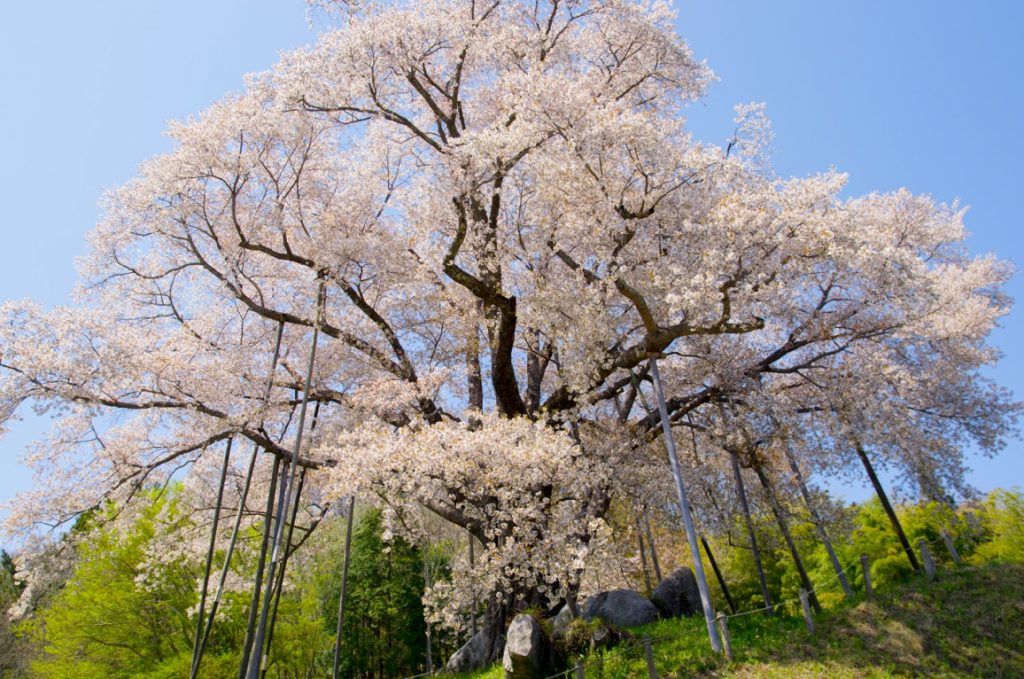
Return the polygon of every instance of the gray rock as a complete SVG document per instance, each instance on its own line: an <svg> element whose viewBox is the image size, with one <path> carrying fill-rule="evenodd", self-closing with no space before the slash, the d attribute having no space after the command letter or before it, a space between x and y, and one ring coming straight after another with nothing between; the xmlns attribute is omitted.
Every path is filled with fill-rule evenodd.
<svg viewBox="0 0 1024 679"><path fill-rule="evenodd" d="M638 593L630 590L618 589L599 593L587 598L580 609L581 616L588 621L598 617L617 627L635 627L656 621L659 616L659 611L653 603Z"/></svg>
<svg viewBox="0 0 1024 679"><path fill-rule="evenodd" d="M539 679L547 674L550 656L550 648L540 624L534 617L526 614L519 614L514 618L507 631L503 660L504 678L509 679Z"/></svg>
<svg viewBox="0 0 1024 679"><path fill-rule="evenodd" d="M573 619L573 617L568 605L563 605L557 614L551 620L553 637L558 638L562 638Z"/></svg>
<svg viewBox="0 0 1024 679"><path fill-rule="evenodd" d="M694 575L689 567L680 567L660 582L653 592L651 598L652 602L657 606L663 617L676 617L693 615L701 610L702 606L698 586Z"/></svg>
<svg viewBox="0 0 1024 679"><path fill-rule="evenodd" d="M449 659L444 669L450 673L466 673L485 667L495 660L496 654L492 655L487 647L487 640L484 630L480 630L465 644L456 651ZM502 640L499 636L496 643L501 646Z"/></svg>

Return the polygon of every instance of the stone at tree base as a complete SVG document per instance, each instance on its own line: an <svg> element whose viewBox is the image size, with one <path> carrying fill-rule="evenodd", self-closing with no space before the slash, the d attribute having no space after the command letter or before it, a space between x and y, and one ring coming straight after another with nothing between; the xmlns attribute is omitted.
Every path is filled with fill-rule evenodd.
<svg viewBox="0 0 1024 679"><path fill-rule="evenodd" d="M695 577L690 568L686 567L680 567L660 582L652 593L651 600L665 618L695 615L701 609L702 605L698 586Z"/></svg>
<svg viewBox="0 0 1024 679"><path fill-rule="evenodd" d="M445 667L446 672L453 673L465 673L480 669L490 664L495 659L488 654L486 647L486 639L484 630L480 630L465 644L456 651L449 659ZM500 647L502 641L500 637L497 641Z"/></svg>
<svg viewBox="0 0 1024 679"><path fill-rule="evenodd" d="M564 636L566 630L573 620L573 614L566 603L551 620L552 626L552 633L555 638L559 638Z"/></svg>
<svg viewBox="0 0 1024 679"><path fill-rule="evenodd" d="M615 627L635 627L656 621L659 617L659 610L651 601L634 591L622 589L618 589L599 593L587 598L580 609L581 617L588 621L598 617Z"/></svg>
<svg viewBox="0 0 1024 679"><path fill-rule="evenodd" d="M533 616L526 614L519 614L513 620L507 631L503 659L504 678L509 679L540 679L551 672L551 648L540 624Z"/></svg>

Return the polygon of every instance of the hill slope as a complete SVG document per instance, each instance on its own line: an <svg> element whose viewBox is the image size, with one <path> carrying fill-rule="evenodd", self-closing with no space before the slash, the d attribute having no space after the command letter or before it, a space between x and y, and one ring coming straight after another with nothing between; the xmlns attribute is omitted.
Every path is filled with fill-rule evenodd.
<svg viewBox="0 0 1024 679"><path fill-rule="evenodd" d="M636 638L584 657L586 676L613 679L644 678L647 671L639 638L645 634L654 639L654 661L661 679L696 676L715 677L961 677L965 676L1024 677L1024 565L992 564L943 570L938 580L930 583L920 578L878 593L874 601L857 601L816 617L817 633L810 635L799 617L749 615L729 620L735 658L731 664L711 654L702 618L665 621L635 631ZM474 676L490 679L503 676L499 666Z"/></svg>

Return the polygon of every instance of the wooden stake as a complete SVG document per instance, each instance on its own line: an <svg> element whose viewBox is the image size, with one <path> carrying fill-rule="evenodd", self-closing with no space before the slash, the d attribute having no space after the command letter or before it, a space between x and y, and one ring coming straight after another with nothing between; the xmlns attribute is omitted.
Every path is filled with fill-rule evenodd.
<svg viewBox="0 0 1024 679"><path fill-rule="evenodd" d="M870 567L868 557L866 554L860 554L860 561L863 573L866 599L873 599L873 591L870 572Z"/></svg>
<svg viewBox="0 0 1024 679"><path fill-rule="evenodd" d="M951 537L944 528L941 532L941 536L953 560L956 565L961 565L962 561Z"/></svg>
<svg viewBox="0 0 1024 679"><path fill-rule="evenodd" d="M654 662L652 646L650 638L645 636L642 640L644 649L649 679L658 679L658 676Z"/></svg>
<svg viewBox="0 0 1024 679"><path fill-rule="evenodd" d="M815 632L815 628L812 616L809 600L809 592L801 587L799 593L804 619L809 633L813 634Z"/></svg>
<svg viewBox="0 0 1024 679"><path fill-rule="evenodd" d="M922 559L924 566L925 574L928 580L933 580L936 576L936 570L935 565L925 540L922 537L917 543Z"/></svg>
<svg viewBox="0 0 1024 679"><path fill-rule="evenodd" d="M719 611L716 619L723 642L726 659L731 662L733 659L733 654L731 646L731 639L728 627L727 617L723 612Z"/></svg>

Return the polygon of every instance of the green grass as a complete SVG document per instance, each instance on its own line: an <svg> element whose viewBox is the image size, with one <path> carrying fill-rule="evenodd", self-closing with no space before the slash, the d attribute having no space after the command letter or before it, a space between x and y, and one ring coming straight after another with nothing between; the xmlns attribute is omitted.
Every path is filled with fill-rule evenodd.
<svg viewBox="0 0 1024 679"><path fill-rule="evenodd" d="M876 600L841 605L816 617L817 633L809 635L801 618L756 614L730 619L729 626L735 659L731 664L711 652L703 619L693 618L663 621L631 631L635 638L583 658L587 678L626 679L647 677L641 637L645 635L653 638L655 664L661 679L697 676L710 677L954 677L1024 677L1024 565L990 564L942 570L937 581L928 583L922 577L877 593ZM473 679L497 679L503 676L499 665L469 676Z"/></svg>

